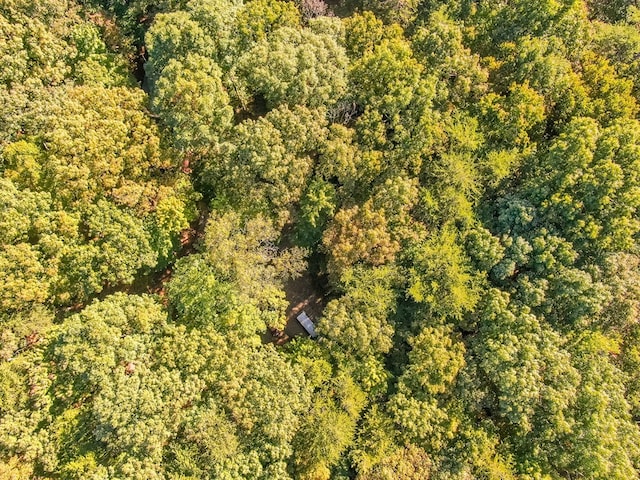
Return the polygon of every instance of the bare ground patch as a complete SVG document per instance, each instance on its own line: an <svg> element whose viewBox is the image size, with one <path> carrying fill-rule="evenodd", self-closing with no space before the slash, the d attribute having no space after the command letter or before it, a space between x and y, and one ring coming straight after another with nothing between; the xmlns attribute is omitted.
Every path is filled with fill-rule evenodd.
<svg viewBox="0 0 640 480"><path fill-rule="evenodd" d="M289 305L286 312L287 321L284 331L271 331L263 335L263 342L267 344L271 342L280 345L285 343L295 336L308 334L295 318L304 310L316 325L325 306L324 298L315 286L313 276L306 270L301 277L287 282L284 288Z"/></svg>

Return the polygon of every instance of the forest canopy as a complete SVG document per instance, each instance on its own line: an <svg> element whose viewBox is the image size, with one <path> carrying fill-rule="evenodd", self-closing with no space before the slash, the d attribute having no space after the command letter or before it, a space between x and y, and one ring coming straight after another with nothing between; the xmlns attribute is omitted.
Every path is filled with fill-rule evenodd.
<svg viewBox="0 0 640 480"><path fill-rule="evenodd" d="M0 3L0 479L253 480L626 480L640 478L640 5L637 0L517 0L506 2L459 0L5 0ZM318 337L307 336L295 319L304 309L310 316Z"/></svg>

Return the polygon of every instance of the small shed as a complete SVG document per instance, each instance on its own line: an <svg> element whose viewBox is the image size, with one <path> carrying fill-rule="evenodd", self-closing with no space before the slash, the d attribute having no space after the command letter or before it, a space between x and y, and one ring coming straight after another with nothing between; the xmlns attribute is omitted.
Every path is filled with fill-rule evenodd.
<svg viewBox="0 0 640 480"><path fill-rule="evenodd" d="M296 317L298 321L302 326L308 333L312 338L316 338L318 336L315 330L315 327L313 323L306 313L304 311Z"/></svg>

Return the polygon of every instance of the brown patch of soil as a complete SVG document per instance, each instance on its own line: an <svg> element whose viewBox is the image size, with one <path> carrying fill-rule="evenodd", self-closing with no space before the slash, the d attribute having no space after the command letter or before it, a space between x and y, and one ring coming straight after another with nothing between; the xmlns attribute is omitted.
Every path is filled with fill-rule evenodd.
<svg viewBox="0 0 640 480"><path fill-rule="evenodd" d="M314 284L314 280L311 274L306 270L301 277L291 280L286 283L284 288L289 305L286 312L287 321L284 331L271 331L263 335L263 342L281 345L287 342L296 335L307 335L307 333L297 320L297 316L304 310L316 326L325 306L324 297L319 293Z"/></svg>

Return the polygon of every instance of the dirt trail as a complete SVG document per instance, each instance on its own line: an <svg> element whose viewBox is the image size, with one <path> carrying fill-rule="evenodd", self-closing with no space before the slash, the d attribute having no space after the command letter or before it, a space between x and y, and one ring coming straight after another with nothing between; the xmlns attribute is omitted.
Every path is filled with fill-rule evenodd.
<svg viewBox="0 0 640 480"><path fill-rule="evenodd" d="M75 304L60 310L60 318L79 311L92 303L94 299L102 300L108 296L118 292L135 295L146 294L155 294L159 296L162 302L167 303L165 286L172 276L175 260L196 252L198 244L202 241L209 213L207 202L201 201L198 204L199 217L190 225L190 227L180 233L180 246L174 259L166 268L137 276L133 283L129 285L106 285L100 293L94 295L85 302Z"/></svg>
<svg viewBox="0 0 640 480"><path fill-rule="evenodd" d="M159 295L166 302L166 296L165 285L171 278L175 261L181 258L196 252L198 246L203 240L205 229L209 215L209 209L206 202L200 201L198 205L199 216L188 228L180 233L180 246L173 261L163 270L152 272L146 275L139 276L132 285L126 286L114 287L116 291L124 291L130 294L139 294L146 293Z"/></svg>

